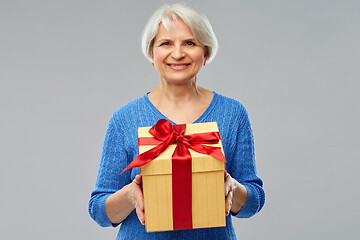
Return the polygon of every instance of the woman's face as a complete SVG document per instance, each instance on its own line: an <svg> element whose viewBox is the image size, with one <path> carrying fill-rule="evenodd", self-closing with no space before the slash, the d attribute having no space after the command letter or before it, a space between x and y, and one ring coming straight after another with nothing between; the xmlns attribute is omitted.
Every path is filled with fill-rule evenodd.
<svg viewBox="0 0 360 240"><path fill-rule="evenodd" d="M159 73L162 80L164 80L169 83L176 84L185 84L194 79L206 60L204 49L195 39L189 27L182 21L178 20L179 21L172 21L172 25L169 32L162 24L160 24L158 33L154 40L153 53L153 62L155 67Z"/></svg>

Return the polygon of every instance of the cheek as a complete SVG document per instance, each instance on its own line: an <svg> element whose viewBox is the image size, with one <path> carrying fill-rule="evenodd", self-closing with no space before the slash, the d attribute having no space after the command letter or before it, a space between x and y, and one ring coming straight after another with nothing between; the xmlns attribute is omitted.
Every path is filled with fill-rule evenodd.
<svg viewBox="0 0 360 240"><path fill-rule="evenodd" d="M202 54L198 59L198 60L202 65L205 60L204 56Z"/></svg>
<svg viewBox="0 0 360 240"><path fill-rule="evenodd" d="M164 60L164 59L159 56L154 56L153 61L154 65L158 70L162 68L163 68Z"/></svg>
<svg viewBox="0 0 360 240"><path fill-rule="evenodd" d="M165 51L157 50L155 50L154 49L153 54L154 61L163 61L166 57L169 54Z"/></svg>
<svg viewBox="0 0 360 240"><path fill-rule="evenodd" d="M203 63L205 59L204 51L198 51L194 52L193 56L193 60L200 63Z"/></svg>
<svg viewBox="0 0 360 240"><path fill-rule="evenodd" d="M153 60L153 61L154 66L158 72L160 72L164 71L164 62L165 58L164 54L160 52L154 51Z"/></svg>
<svg viewBox="0 0 360 240"><path fill-rule="evenodd" d="M158 57L154 57L153 62L156 69L161 70L159 69L163 68L162 64L163 66L163 61Z"/></svg>

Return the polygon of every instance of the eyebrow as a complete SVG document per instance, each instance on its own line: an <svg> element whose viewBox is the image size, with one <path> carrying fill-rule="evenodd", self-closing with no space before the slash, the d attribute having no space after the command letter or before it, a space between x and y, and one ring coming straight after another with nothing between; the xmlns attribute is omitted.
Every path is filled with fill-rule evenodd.
<svg viewBox="0 0 360 240"><path fill-rule="evenodd" d="M169 41L171 40L169 39L162 38L164 39L159 39L155 42Z"/></svg>
<svg viewBox="0 0 360 240"><path fill-rule="evenodd" d="M166 38L162 38L164 39L160 39L155 42L171 41L173 40ZM192 41L197 42L195 38L186 38L188 39L184 39L184 41Z"/></svg>
<svg viewBox="0 0 360 240"><path fill-rule="evenodd" d="M185 41L192 41L197 42L195 38L188 38L190 39L185 39Z"/></svg>

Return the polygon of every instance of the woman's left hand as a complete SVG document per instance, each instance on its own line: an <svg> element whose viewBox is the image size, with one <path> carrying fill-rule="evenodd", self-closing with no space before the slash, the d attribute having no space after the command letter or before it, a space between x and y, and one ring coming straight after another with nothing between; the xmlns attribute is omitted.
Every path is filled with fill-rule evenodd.
<svg viewBox="0 0 360 240"><path fill-rule="evenodd" d="M224 169L224 173L225 195L225 212L227 217L230 213L230 211L235 214L237 214L245 204L247 197L247 192L246 188L235 179L231 177L231 175L225 170Z"/></svg>

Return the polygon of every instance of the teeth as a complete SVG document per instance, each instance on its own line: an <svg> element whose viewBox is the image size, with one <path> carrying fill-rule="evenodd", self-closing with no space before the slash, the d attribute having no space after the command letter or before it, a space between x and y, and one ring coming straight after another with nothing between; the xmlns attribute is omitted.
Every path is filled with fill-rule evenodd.
<svg viewBox="0 0 360 240"><path fill-rule="evenodd" d="M174 67L182 67L189 66L187 64L181 65L173 65L169 64L169 66Z"/></svg>

